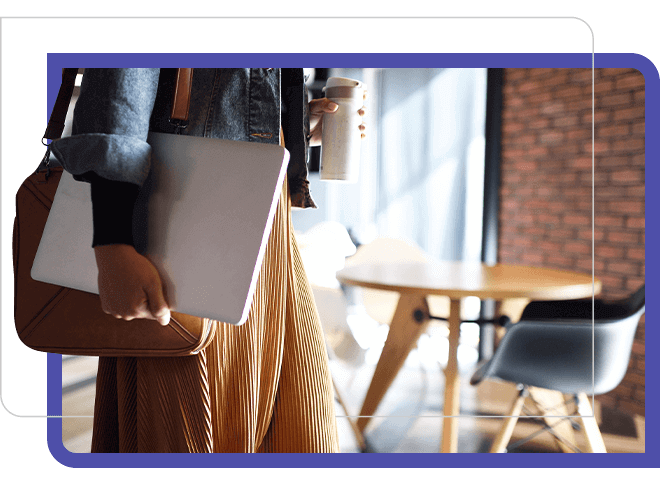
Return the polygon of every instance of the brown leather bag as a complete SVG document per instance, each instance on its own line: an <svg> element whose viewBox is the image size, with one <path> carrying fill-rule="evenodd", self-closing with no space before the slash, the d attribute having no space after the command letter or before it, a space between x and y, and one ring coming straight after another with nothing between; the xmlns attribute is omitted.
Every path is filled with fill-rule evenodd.
<svg viewBox="0 0 660 500"><path fill-rule="evenodd" d="M217 324L210 320L172 312L170 324L163 326L154 320L139 319L128 321L116 319L102 311L98 295L33 280L29 275L63 169L48 166L49 151L37 171L26 179L18 191L16 198L16 214L13 237L14 282L15 286L15 323L19 337L24 344L33 349L52 353L97 356L183 356L195 354L212 342ZM63 81L44 139L55 139L60 137L64 127L64 118L72 95L77 69L65 69L63 75ZM192 74L192 69L179 69L177 76L177 86L174 98L172 121L180 124L187 120Z"/></svg>

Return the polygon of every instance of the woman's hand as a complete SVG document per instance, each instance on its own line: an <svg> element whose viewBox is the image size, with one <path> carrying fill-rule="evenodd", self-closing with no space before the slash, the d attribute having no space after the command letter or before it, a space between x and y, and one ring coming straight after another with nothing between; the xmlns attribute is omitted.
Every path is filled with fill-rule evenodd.
<svg viewBox="0 0 660 500"><path fill-rule="evenodd" d="M117 319L131 320L138 318L152 319L157 321L164 326L170 322L170 310L165 298L161 279L157 270L147 258L139 254L132 246L123 244L101 245L94 248L98 270L98 283L102 309L105 313L113 315Z"/></svg>
<svg viewBox="0 0 660 500"><path fill-rule="evenodd" d="M337 104L326 98L313 99L309 104L310 108L310 135L309 146L320 146L322 142L322 135L323 117L325 113L334 113L338 108ZM361 134L361 138L364 139L365 137L366 124L363 120L359 127ZM366 109L364 106L358 110L358 114L363 118L366 113ZM363 94L363 100L366 100L366 89Z"/></svg>

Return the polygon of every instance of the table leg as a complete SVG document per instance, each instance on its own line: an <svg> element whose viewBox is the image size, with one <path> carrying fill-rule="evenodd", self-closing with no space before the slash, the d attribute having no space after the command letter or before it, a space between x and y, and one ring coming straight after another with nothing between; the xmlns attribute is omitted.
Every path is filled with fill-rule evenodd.
<svg viewBox="0 0 660 500"><path fill-rule="evenodd" d="M456 453L458 445L458 426L459 422L457 417L460 413L459 401L460 397L460 382L458 370L458 363L457 354L460 332L460 299L452 299L450 307L449 326L449 352L447 365L445 369L445 392L443 412L444 416L443 421L443 430L442 437L441 452L446 453Z"/></svg>
<svg viewBox="0 0 660 500"><path fill-rule="evenodd" d="M360 412L360 416L364 417L373 415L381 401L421 334L425 331L428 321L429 311L425 296L402 294L399 299L389 330L387 338L378 362ZM362 433L369 422L371 418L359 418L357 425ZM417 320L415 316L415 310L421 311Z"/></svg>

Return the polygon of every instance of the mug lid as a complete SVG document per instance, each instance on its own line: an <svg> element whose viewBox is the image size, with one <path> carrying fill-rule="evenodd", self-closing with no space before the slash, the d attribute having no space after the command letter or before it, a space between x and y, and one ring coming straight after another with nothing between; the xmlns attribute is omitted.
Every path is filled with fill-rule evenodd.
<svg viewBox="0 0 660 500"><path fill-rule="evenodd" d="M366 91L366 85L362 82L358 80L348 78L340 77L329 77L323 90L324 91L329 88L337 87L341 87L360 88Z"/></svg>

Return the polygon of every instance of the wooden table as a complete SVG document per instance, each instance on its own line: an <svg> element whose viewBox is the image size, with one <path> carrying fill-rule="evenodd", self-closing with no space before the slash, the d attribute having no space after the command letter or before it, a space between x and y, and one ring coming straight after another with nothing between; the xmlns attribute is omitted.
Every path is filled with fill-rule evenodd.
<svg viewBox="0 0 660 500"><path fill-rule="evenodd" d="M586 298L600 292L601 284L597 279L593 284L591 275L557 270L504 264L489 266L480 263L436 262L426 263L393 262L357 265L345 268L337 273L337 279L344 284L382 290L394 291L401 294L391 323L388 335L360 412L361 417L372 416L421 334L425 331L430 313L426 298L429 294L450 297L449 332L449 354L445 374L445 389L443 413L445 417L455 417L459 416L459 384L457 351L459 342L461 298L471 296L487 299L503 300L510 299L549 300ZM441 448L441 452L456 452L458 441L458 418L453 418L444 418ZM368 422L369 418L360 418L357 425L362 432Z"/></svg>

